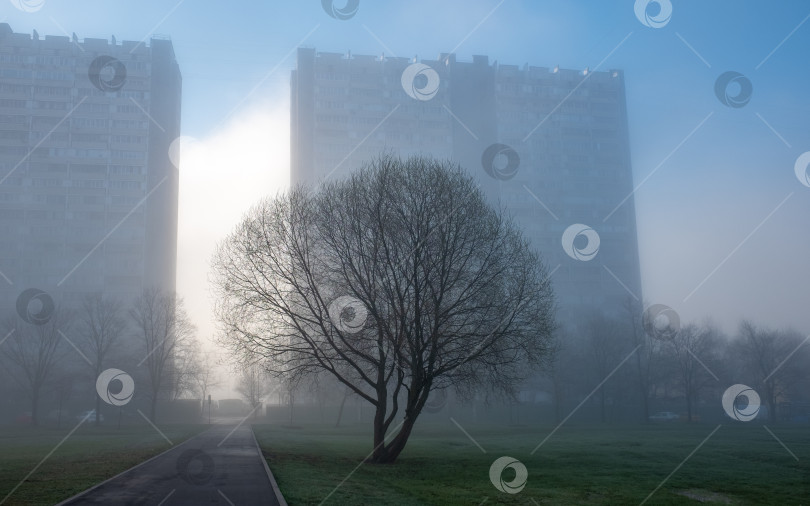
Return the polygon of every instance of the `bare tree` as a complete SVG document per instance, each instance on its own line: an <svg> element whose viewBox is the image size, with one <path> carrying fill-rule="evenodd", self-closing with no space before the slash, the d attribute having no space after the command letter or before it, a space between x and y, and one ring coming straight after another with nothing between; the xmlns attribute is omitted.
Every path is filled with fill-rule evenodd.
<svg viewBox="0 0 810 506"><path fill-rule="evenodd" d="M545 267L508 216L490 207L475 183L460 167L426 158L400 159L384 155L345 180L325 183L316 194L302 187L260 203L220 246L214 260L215 282L218 293L216 311L224 332L223 343L238 355L257 354L265 359L269 372L282 375L309 374L320 369L328 372L375 408L372 462L393 462L403 449L431 390L451 386L461 391L484 387L510 392L547 357L553 326L553 295ZM400 424L393 422L404 411ZM387 443L388 432L396 432Z"/></svg>
<svg viewBox="0 0 810 506"><path fill-rule="evenodd" d="M709 387L716 384L717 380L713 371L719 369L718 355L720 342L718 332L708 325L699 326L694 324L690 324L681 328L670 342L669 351L669 357L675 372L675 382L682 392L686 401L687 409L687 418L689 422L693 421L695 407L701 393Z"/></svg>
<svg viewBox="0 0 810 506"><path fill-rule="evenodd" d="M621 360L621 356L627 352L625 348L626 339L618 322L600 313L594 313L586 322L584 331L585 335L584 343L586 347L586 358L587 370L593 383L597 384L609 376L611 372ZM611 396L611 382L606 382L599 387L597 400L599 404L599 416L602 423L608 422L606 409L608 400Z"/></svg>
<svg viewBox="0 0 810 506"><path fill-rule="evenodd" d="M200 368L200 361L199 344L192 330L192 333L184 339L177 343L173 356L172 364L168 380L170 391L170 396L172 400L176 400L186 395L194 395L197 390L196 373Z"/></svg>
<svg viewBox="0 0 810 506"><path fill-rule="evenodd" d="M175 386L172 381L177 353L193 336L195 329L184 309L182 300L172 293L165 293L157 289L146 289L136 300L130 314L143 347L144 357L139 364L145 364L147 368L151 401L150 408L150 419L155 422L157 403L160 396L172 395Z"/></svg>
<svg viewBox="0 0 810 506"><path fill-rule="evenodd" d="M566 367L570 353L568 348L566 348L566 341L562 338L565 333L565 329L561 327L555 333L554 339L549 348L549 356L546 371L550 381L554 405L554 414L555 420L558 424L562 420L562 416L564 403L567 397L567 388L570 386L565 377Z"/></svg>
<svg viewBox="0 0 810 506"><path fill-rule="evenodd" d="M58 361L64 357L69 350L62 343L63 333L69 330L73 315L64 308L59 307L54 310L47 322L33 324L23 321L15 315L6 319L2 333L5 337L5 342L0 349L7 358L9 365L16 370L10 376L28 393L31 404L31 418L34 425L39 425L39 406L43 388L53 373Z"/></svg>
<svg viewBox="0 0 810 506"><path fill-rule="evenodd" d="M266 373L258 363L254 362L245 366L240 370L236 390L249 405L254 418L257 416L256 412L262 404L264 398L270 391Z"/></svg>
<svg viewBox="0 0 810 506"><path fill-rule="evenodd" d="M660 342L648 335L643 328L643 308L640 302L628 296L623 307L628 325L630 341L633 347L637 349L635 355L635 380L642 403L641 417L644 423L648 423L650 415L650 401L653 390L653 373L655 364L660 351Z"/></svg>
<svg viewBox="0 0 810 506"><path fill-rule="evenodd" d="M195 369L193 370L191 379L193 383L194 392L199 395L202 401L202 406L204 407L210 391L220 385L220 380L216 370L216 364L211 358L211 354L204 353L202 358L197 358Z"/></svg>
<svg viewBox="0 0 810 506"><path fill-rule="evenodd" d="M57 427L61 427L63 416L66 414L63 408L65 403L69 400L73 392L76 380L78 375L73 371L62 368L54 376L52 389L56 403L56 417ZM96 414L100 412L97 409Z"/></svg>
<svg viewBox="0 0 810 506"><path fill-rule="evenodd" d="M89 295L82 302L78 315L80 340L89 358L94 379L98 377L105 368L105 361L113 348L125 332L127 325L121 302L116 299L105 298L100 295ZM95 395L96 425L100 425L101 397Z"/></svg>
<svg viewBox="0 0 810 506"><path fill-rule="evenodd" d="M768 408L768 415L771 422L778 421L778 405L790 389L810 377L808 366L810 362L810 355L804 347L805 340L800 334L788 330L784 331L759 328L749 321L743 321L740 326L739 334L735 348L746 373L757 386Z"/></svg>
<svg viewBox="0 0 810 506"><path fill-rule="evenodd" d="M350 396L354 395L354 392L349 388L344 386L341 393L341 402L339 406L338 414L335 423L335 428L339 427L342 420L345 406L346 402Z"/></svg>
<svg viewBox="0 0 810 506"><path fill-rule="evenodd" d="M336 380L331 374L320 372L305 378L306 382L305 385L309 394L313 396L318 406L322 424L326 422L326 416L325 409L328 402L341 399L335 428L339 426L346 400L352 393L347 387Z"/></svg>
<svg viewBox="0 0 810 506"><path fill-rule="evenodd" d="M293 426L294 417L295 401L302 382L305 378L308 379L308 377L300 374L290 374L282 377L280 387L281 387L288 404L288 414L289 416L288 421L290 426Z"/></svg>

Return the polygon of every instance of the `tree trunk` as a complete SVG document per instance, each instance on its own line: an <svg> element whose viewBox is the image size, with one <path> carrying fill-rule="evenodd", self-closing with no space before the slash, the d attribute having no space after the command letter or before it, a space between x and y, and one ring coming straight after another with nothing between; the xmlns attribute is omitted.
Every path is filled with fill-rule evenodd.
<svg viewBox="0 0 810 506"><path fill-rule="evenodd" d="M343 414L345 404L349 394L346 391L343 398L339 408L339 411L337 420L335 424L335 427L339 427Z"/></svg>
<svg viewBox="0 0 810 506"><path fill-rule="evenodd" d="M649 400L645 387L645 391L642 396L643 404L643 422L645 423L649 423Z"/></svg>
<svg viewBox="0 0 810 506"><path fill-rule="evenodd" d="M398 432L386 446L385 441L386 432L385 421L388 414L387 403L387 396L384 390L378 390L378 403L376 407L374 421L374 450L371 457L366 461L376 463L393 463L405 447L417 418L428 397L430 390L430 385L422 387L416 386L408 393L405 409L405 418L401 424Z"/></svg>
<svg viewBox="0 0 810 506"><path fill-rule="evenodd" d="M687 409L687 421L691 423L692 421L692 396L688 394L686 395Z"/></svg>
<svg viewBox="0 0 810 506"><path fill-rule="evenodd" d="M320 419L321 423L325 423L325 400L323 396L318 391L317 398L319 409Z"/></svg>
<svg viewBox="0 0 810 506"><path fill-rule="evenodd" d="M395 461L404 448L415 424L416 419L408 417L403 424L398 433L388 445L386 448L386 453L385 458L378 463L391 463Z"/></svg>
<svg viewBox="0 0 810 506"><path fill-rule="evenodd" d="M384 425L387 409L386 395L378 395L378 403L376 407L373 423L373 441L374 447L370 461L379 463L384 461L386 455L385 440L385 429Z"/></svg>
<svg viewBox="0 0 810 506"><path fill-rule="evenodd" d="M601 423L606 423L606 394L604 390L604 385L600 389L600 415Z"/></svg>
<svg viewBox="0 0 810 506"><path fill-rule="evenodd" d="M95 425L98 427L100 424L100 416L101 398L98 394L95 397Z"/></svg>
<svg viewBox="0 0 810 506"><path fill-rule="evenodd" d="M636 362L638 378L639 392L642 398L643 416L642 423L649 423L649 390L644 379L644 372L641 360L641 352L637 350L636 354Z"/></svg>
<svg viewBox="0 0 810 506"><path fill-rule="evenodd" d="M39 391L39 387L34 387L32 394L32 401L31 420L31 424L35 426L39 426L38 415L38 409Z"/></svg>
<svg viewBox="0 0 810 506"><path fill-rule="evenodd" d="M775 391L776 389L772 381L763 382L763 391L764 403L768 409L768 419L770 423L774 423L777 421L776 404L776 395Z"/></svg>
<svg viewBox="0 0 810 506"><path fill-rule="evenodd" d="M556 373L552 377L552 381L554 392L554 405L555 423L559 423L561 421L562 409L563 395L561 382Z"/></svg>
<svg viewBox="0 0 810 506"><path fill-rule="evenodd" d="M156 423L156 412L157 396L158 395L154 394L151 401L150 412L150 419L153 424Z"/></svg>
<svg viewBox="0 0 810 506"><path fill-rule="evenodd" d="M367 462L380 464L393 463L404 449L410 435L415 424L416 419L406 415L406 418L397 434L387 445L384 443L385 435L382 431L382 423L378 428L377 423L377 417L375 414L374 440L375 446L372 456Z"/></svg>

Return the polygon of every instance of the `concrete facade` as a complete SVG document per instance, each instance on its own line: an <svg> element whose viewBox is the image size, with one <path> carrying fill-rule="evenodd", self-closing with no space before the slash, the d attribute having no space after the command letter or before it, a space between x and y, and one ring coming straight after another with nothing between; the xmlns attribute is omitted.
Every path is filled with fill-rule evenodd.
<svg viewBox="0 0 810 506"><path fill-rule="evenodd" d="M56 300L71 303L85 294L98 293L128 300L149 286L174 291L176 274L178 171L169 158L170 143L180 135L181 78L171 41L159 39L141 42L98 39L14 33L9 25L0 23L0 238L0 301L5 312L11 309L20 292L33 287L48 293Z"/></svg>
<svg viewBox="0 0 810 506"><path fill-rule="evenodd" d="M595 72L490 63L488 56L474 56L471 62L459 62L454 54L442 54L433 60L318 52L310 48L300 48L291 81L291 183L316 185L325 179L341 177L384 150L403 156L419 153L457 161L477 180L494 205L506 207L543 258L553 277L562 323L574 323L594 308L618 314L628 297L642 298L641 289L623 73L617 70Z"/></svg>

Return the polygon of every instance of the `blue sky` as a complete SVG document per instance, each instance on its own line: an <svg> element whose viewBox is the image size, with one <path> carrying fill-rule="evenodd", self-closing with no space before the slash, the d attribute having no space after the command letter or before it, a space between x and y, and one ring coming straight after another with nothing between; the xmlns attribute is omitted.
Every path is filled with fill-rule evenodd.
<svg viewBox="0 0 810 506"><path fill-rule="evenodd" d="M342 22L327 15L318 0L244 2L172 1L45 0L43 8L30 14L14 8L9 0L0 0L0 16L18 32L38 31L42 35L75 32L80 36L140 40L152 33L172 36L183 77L183 133L220 154L238 151L250 160L251 169L228 163L184 175L181 206L180 288L204 330L212 332L207 316L205 254L253 200L283 187L289 166L285 152L289 72L295 64L294 49L300 44L328 51L431 57L454 49L461 61L483 53L502 63L573 68L619 68L625 70L633 167L638 188L636 194L645 302L671 305L686 321L710 317L731 333L741 317L748 317L772 326L793 326L810 333L810 263L810 188L800 184L793 171L797 157L810 149L810 20L810 1L673 0L671 20L662 28L645 27L634 14L634 0L596 1L464 0L361 1L356 16ZM738 71L751 81L754 90L749 103L741 108L726 107L714 94L715 79L725 71ZM224 179L238 181L223 191ZM266 137L271 147L260 146Z"/></svg>

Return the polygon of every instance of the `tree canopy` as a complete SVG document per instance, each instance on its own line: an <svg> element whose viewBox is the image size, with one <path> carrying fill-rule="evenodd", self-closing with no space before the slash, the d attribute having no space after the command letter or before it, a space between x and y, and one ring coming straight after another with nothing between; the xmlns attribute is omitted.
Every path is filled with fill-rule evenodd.
<svg viewBox="0 0 810 506"><path fill-rule="evenodd" d="M222 343L239 356L261 356L268 371L285 377L326 371L375 407L373 462L390 462L401 452L431 390L451 387L463 392L482 387L510 392L547 357L554 324L554 299L546 268L511 219L501 210L491 207L474 181L459 166L430 158L382 156L344 180L325 182L317 189L298 187L257 204L219 246L213 262L215 287L218 293L216 311L223 333ZM389 431L397 434L387 443L383 440ZM405 414L400 423L394 424L398 414Z"/></svg>

